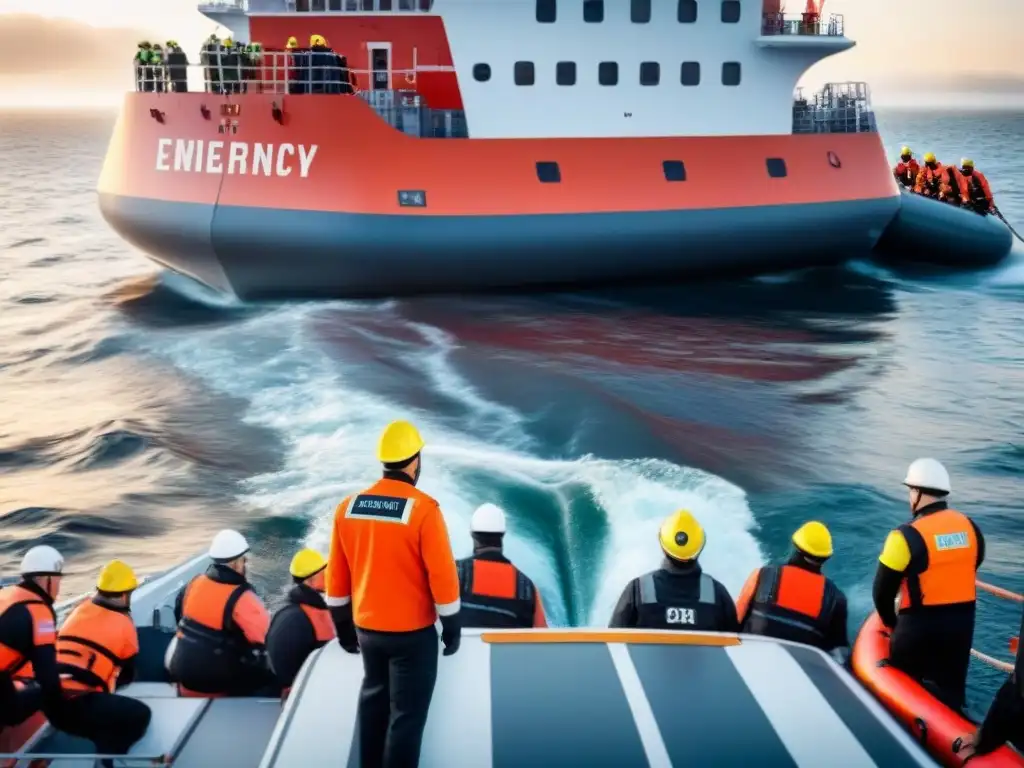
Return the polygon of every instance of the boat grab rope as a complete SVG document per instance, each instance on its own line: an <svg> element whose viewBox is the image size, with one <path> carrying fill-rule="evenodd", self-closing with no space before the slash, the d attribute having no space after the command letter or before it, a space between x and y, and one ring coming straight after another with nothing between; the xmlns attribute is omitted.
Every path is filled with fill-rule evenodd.
<svg viewBox="0 0 1024 768"><path fill-rule="evenodd" d="M1007 220L1002 213L998 208L994 208L994 213L1007 227L1014 236L1024 244L1024 237L1021 236Z"/></svg>
<svg viewBox="0 0 1024 768"><path fill-rule="evenodd" d="M1024 595L977 580L976 585L978 589L993 595L1013 602L1024 603ZM978 660L1011 675L1015 670L1014 665L996 658L972 648L971 655ZM1019 638L1013 637L1010 641L1010 651L1016 653L1018 649Z"/></svg>

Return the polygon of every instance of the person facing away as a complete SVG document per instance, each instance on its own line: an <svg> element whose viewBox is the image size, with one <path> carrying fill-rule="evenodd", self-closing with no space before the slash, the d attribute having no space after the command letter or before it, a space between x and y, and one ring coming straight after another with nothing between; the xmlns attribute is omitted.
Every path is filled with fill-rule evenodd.
<svg viewBox="0 0 1024 768"><path fill-rule="evenodd" d="M964 200L964 206L970 208L980 214L987 214L995 212L994 198L988 181L985 175L976 169L974 161L968 158L962 158L960 170L966 189Z"/></svg>
<svg viewBox="0 0 1024 768"><path fill-rule="evenodd" d="M826 526L819 521L811 521L800 527L792 536L794 550L785 565L759 567L749 577L743 587L737 602L737 613L741 632L799 642L831 652L839 663L846 663L849 653L847 600L841 590L822 573L824 565L833 553L832 537Z"/></svg>
<svg viewBox="0 0 1024 768"><path fill-rule="evenodd" d="M187 92L188 84L187 69L189 65L188 57L176 40L168 40L165 45L167 74L170 84L170 90L177 93Z"/></svg>
<svg viewBox="0 0 1024 768"><path fill-rule="evenodd" d="M951 491L950 477L944 466L934 458L920 458L909 466L904 482L907 487L912 519L889 533L880 556L873 587L874 606L884 625L892 629L889 663L920 681L929 683L948 705L957 708L964 707L966 681L973 638L976 604L976 573L984 559L985 544L981 531L969 517L947 506L946 498ZM899 596L898 618L893 604Z"/></svg>
<svg viewBox="0 0 1024 768"><path fill-rule="evenodd" d="M416 488L422 469L423 438L411 423L397 420L387 426L380 437L377 455L383 466L383 478L365 490L342 500L335 513L328 564L326 600L336 627L339 643L348 653L361 653L364 672L358 707L360 768L404 768L418 765L423 732L438 670L438 639L435 624L440 617L445 657L457 652L461 641L459 578L439 502Z"/></svg>
<svg viewBox="0 0 1024 768"><path fill-rule="evenodd" d="M130 600L139 583L133 571L126 563L115 559L104 566L99 575L94 596L76 606L61 626L56 643L56 655L64 696L59 717L51 721L61 730L92 741L99 754L125 754L147 731L151 718L151 709L139 700L114 693L115 689L133 681L135 663L139 650L138 634L131 615Z"/></svg>
<svg viewBox="0 0 1024 768"><path fill-rule="evenodd" d="M48 719L58 716L63 699L56 659L56 618L52 605L59 594L64 562L63 558L53 547L41 545L32 548L24 555L20 567L21 580L18 584L0 589L0 727L19 725L41 709Z"/></svg>
<svg viewBox="0 0 1024 768"><path fill-rule="evenodd" d="M473 555L457 562L461 594L462 627L493 628L519 628L546 627L547 623L540 595L532 581L512 564L503 554L503 541L506 530L506 517L503 510L492 504L483 504L475 511L471 519L471 534L473 542Z"/></svg>
<svg viewBox="0 0 1024 768"><path fill-rule="evenodd" d="M177 595L175 606L178 629L169 652L168 670L179 685L179 694L187 696L275 696L280 693L265 660L265 644L270 618L266 608L247 580L247 557L250 547L245 538L237 531L226 529L215 535L208 553L213 562L205 573L194 577Z"/></svg>
<svg viewBox="0 0 1024 768"><path fill-rule="evenodd" d="M901 148L900 158L900 162L897 163L893 170L895 177L902 187L913 190L920 170L920 165L914 157L909 146L905 146Z"/></svg>
<svg viewBox="0 0 1024 768"><path fill-rule="evenodd" d="M697 561L706 543L705 531L691 513L683 509L669 516L660 527L659 539L665 558L661 568L634 579L626 586L614 610L609 626L613 628L630 628L735 632L739 629L735 604L724 586L703 571Z"/></svg>
<svg viewBox="0 0 1024 768"><path fill-rule="evenodd" d="M267 636L267 654L270 666L282 688L282 696L287 697L296 676L310 654L337 636L323 596L327 560L321 553L311 549L302 549L294 556L290 565L290 573L294 583L288 593L286 604L274 614Z"/></svg>

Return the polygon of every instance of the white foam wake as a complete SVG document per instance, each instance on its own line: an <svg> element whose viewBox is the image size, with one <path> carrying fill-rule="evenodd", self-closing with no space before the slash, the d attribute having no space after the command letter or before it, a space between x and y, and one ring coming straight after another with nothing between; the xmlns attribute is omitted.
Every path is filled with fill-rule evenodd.
<svg viewBox="0 0 1024 768"><path fill-rule="evenodd" d="M380 472L374 458L375 439L384 425L397 417L417 422L428 442L421 487L442 502L457 557L469 553L468 519L476 505L493 499L495 488L512 485L542 495L559 516L560 536L571 553L586 521L573 519L569 501L582 489L606 518L608 535L599 559L599 583L592 602L584 612L591 624L606 624L619 593L629 579L658 565L657 527L666 514L679 507L690 508L705 524L709 541L701 563L735 593L763 556L751 532L754 524L743 490L710 474L656 460L610 461L587 456L563 461L538 458L527 452L531 441L520 425L521 416L513 409L485 398L453 367L448 356L457 344L440 329L420 324L411 325L428 344L417 355L417 368L426 373L426 384L449 398L458 398L473 419L488 425L486 442L445 425L429 412L411 410L348 384L345 362L325 354L322 341L310 332L309 316L324 309L323 304L285 307L235 325L197 334L193 327L171 341L163 334L153 351L215 389L249 400L247 421L273 429L285 438L289 451L284 470L250 478L243 502L266 514L300 515L312 519L311 544L324 548L334 507L343 496L364 486ZM529 511L509 509L511 528L506 546L509 556L537 582L549 606L552 623L565 623L555 557L517 529L516 517ZM369 309L364 305L333 305L339 323L347 315L355 324ZM402 323L390 305L377 305L373 311Z"/></svg>

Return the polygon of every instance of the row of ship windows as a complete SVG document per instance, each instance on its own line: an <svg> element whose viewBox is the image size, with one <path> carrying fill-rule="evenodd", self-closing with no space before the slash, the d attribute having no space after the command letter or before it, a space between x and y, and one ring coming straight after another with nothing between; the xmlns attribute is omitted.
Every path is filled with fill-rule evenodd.
<svg viewBox="0 0 1024 768"><path fill-rule="evenodd" d="M556 63L555 72L555 83L560 86L571 86L577 83L577 66L575 62L565 61ZM519 86L531 86L535 84L535 64L529 61L519 61L514 64L513 74L515 84ZM661 71L659 62L641 62L639 69L639 81L642 86L655 86L660 83ZM603 86L616 86L619 81L619 66L617 62L601 62L598 66L598 83ZM685 86L698 86L701 81L701 67L699 62L683 62L680 67L680 83ZM726 86L740 86L742 72L740 62L724 62L721 71L721 83ZM492 70L489 64L479 63L473 66L473 78L481 83L491 80Z"/></svg>
<svg viewBox="0 0 1024 768"><path fill-rule="evenodd" d="M561 175L558 162L542 161L536 163L536 172L539 181L543 183L561 183ZM684 182L687 178L685 164L678 160L665 160L662 164L664 177L667 182ZM766 172L770 178L785 178L788 174L787 168L784 158L766 158Z"/></svg>
<svg viewBox="0 0 1024 768"><path fill-rule="evenodd" d="M652 14L652 0L630 0L630 18L632 23L650 23ZM698 0L678 0L676 17L679 23L696 23L698 15ZM604 21L604 0L583 0L583 21L590 23L599 23ZM536 0L536 20L541 23L555 23L557 18L557 0ZM739 23L741 8L740 0L721 0L720 18L723 23ZM617 3L623 0L613 0Z"/></svg>

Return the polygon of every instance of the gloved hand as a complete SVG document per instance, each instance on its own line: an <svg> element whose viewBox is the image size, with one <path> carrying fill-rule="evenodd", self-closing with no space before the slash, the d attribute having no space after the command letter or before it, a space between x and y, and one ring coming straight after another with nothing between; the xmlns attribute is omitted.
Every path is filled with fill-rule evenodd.
<svg viewBox="0 0 1024 768"><path fill-rule="evenodd" d="M442 640L444 647L443 655L448 656L452 655L458 651L461 641L461 616L457 613L451 616L444 616L440 617L442 625Z"/></svg>
<svg viewBox="0 0 1024 768"><path fill-rule="evenodd" d="M339 645L347 652L354 654L359 653L359 647L352 614L352 606L351 602L344 606L331 607L329 610L335 629Z"/></svg>

